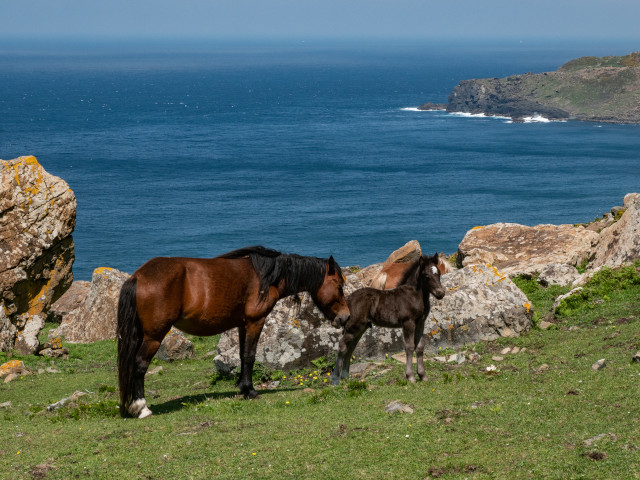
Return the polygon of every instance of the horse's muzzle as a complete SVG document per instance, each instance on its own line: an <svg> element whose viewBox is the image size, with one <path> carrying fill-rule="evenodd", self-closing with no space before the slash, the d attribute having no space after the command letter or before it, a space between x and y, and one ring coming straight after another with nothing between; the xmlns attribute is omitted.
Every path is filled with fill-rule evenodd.
<svg viewBox="0 0 640 480"><path fill-rule="evenodd" d="M350 314L340 314L335 316L331 323L334 328L342 328L347 322L350 318Z"/></svg>

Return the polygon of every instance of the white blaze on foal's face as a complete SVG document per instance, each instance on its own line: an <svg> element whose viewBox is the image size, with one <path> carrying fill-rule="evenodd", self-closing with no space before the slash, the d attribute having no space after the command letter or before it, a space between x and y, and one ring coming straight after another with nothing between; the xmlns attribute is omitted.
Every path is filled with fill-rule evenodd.
<svg viewBox="0 0 640 480"><path fill-rule="evenodd" d="M437 275L438 274L438 270L436 266L431 266L431 272L433 275Z"/></svg>

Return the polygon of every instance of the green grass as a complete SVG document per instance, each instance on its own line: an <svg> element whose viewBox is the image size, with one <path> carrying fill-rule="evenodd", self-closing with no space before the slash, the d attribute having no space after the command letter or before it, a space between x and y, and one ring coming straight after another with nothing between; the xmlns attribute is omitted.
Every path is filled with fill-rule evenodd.
<svg viewBox="0 0 640 480"><path fill-rule="evenodd" d="M607 300L599 304L584 300L585 310L556 316L557 330L533 330L522 337L467 347L481 353L480 362L451 366L427 361L427 381L414 385L402 380L403 366L390 360L364 382L351 380L333 388L324 381L331 366L325 358L301 372L270 372L281 380L279 388L262 392L260 399L249 401L239 398L233 379L217 378L211 358L202 357L215 347L216 338L193 338L198 359L165 363L154 361L151 368L162 364L163 372L146 377L147 399L155 415L143 421L118 417L114 341L83 345L67 345L72 352L68 361L19 356L33 372L54 366L60 373L34 373L0 386L0 403L10 401L12 407L0 409L0 479L130 478L135 479L271 479L275 478L322 479L362 478L367 479L442 478L446 479L635 478L640 477L640 418L637 413L640 384L640 364L631 362L632 355L640 349L639 284L612 276L594 280L594 284L606 284ZM552 291L530 283L524 286L536 312L549 313ZM91 392L56 412L48 412L46 406L78 391ZM414 414L387 414L384 407L394 399L413 406ZM506 346L526 347L523 353L503 355L503 362L491 358ZM606 369L592 372L591 365L600 358L608 360ZM489 364L496 364L498 373L486 373ZM603 434L589 446L584 442Z"/></svg>

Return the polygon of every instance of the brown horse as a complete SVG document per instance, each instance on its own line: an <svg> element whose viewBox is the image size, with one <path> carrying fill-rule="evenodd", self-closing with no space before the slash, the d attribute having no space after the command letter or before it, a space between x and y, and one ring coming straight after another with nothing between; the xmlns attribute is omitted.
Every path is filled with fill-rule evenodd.
<svg viewBox="0 0 640 480"><path fill-rule="evenodd" d="M185 332L200 336L215 335L237 326L239 334L241 370L238 386L246 398L255 398L257 394L253 387L252 375L257 345L266 317L279 299L303 291L308 291L316 304L326 317L345 323L350 316L343 292L344 277L338 264L333 258L325 259L284 254L262 247L246 247L212 259L183 258L175 257L151 259L139 268L124 284L121 290L118 307L118 361L121 416L129 415L143 418L152 414L146 404L144 390L144 377L150 362L170 328L174 326Z"/></svg>
<svg viewBox="0 0 640 480"><path fill-rule="evenodd" d="M406 357L405 377L415 384L412 366L414 350L417 358L417 371L419 379L423 380L425 376L423 357L425 340L424 331L424 324L430 309L429 295L433 294L438 300L445 296L445 290L440 281L439 259L437 253L432 257L423 255L417 260L408 264L409 268L403 274L402 285L390 290L383 290L367 287L357 290L347 297L347 301L351 315L344 325L343 335L340 339L335 367L332 376L332 381L335 386L343 379L348 378L351 357L359 340L366 330L374 324L379 326L391 328L402 328L404 340Z"/></svg>

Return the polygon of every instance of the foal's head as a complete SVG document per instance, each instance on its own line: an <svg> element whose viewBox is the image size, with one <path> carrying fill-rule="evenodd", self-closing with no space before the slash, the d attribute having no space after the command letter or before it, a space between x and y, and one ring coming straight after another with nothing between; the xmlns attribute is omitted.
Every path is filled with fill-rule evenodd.
<svg viewBox="0 0 640 480"><path fill-rule="evenodd" d="M327 260L327 266L323 282L317 292L311 292L313 300L325 316L330 320L334 326L344 325L350 317L350 314L344 294L344 287L345 279L339 266L332 256Z"/></svg>
<svg viewBox="0 0 640 480"><path fill-rule="evenodd" d="M444 267L440 265L437 253L432 257L421 255L419 262L419 273L422 282L426 282L425 284L429 292L438 299L442 299L445 295L446 290L442 285L440 279L443 268Z"/></svg>

